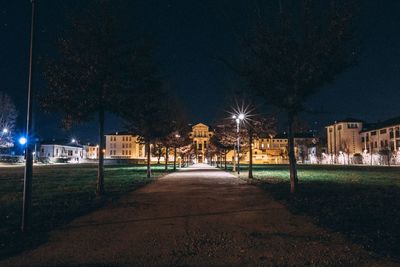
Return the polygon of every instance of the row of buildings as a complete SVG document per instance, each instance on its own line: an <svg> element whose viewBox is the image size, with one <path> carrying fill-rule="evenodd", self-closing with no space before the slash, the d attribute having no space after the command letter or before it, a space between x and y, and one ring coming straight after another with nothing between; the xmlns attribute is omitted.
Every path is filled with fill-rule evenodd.
<svg viewBox="0 0 400 267"><path fill-rule="evenodd" d="M400 117L396 117L382 122L374 123L366 123L361 120L351 118L337 121L326 127L327 133L327 157L330 163L367 164L379 165L386 164L395 164L400 163Z"/></svg>
<svg viewBox="0 0 400 267"><path fill-rule="evenodd" d="M367 123L357 119L347 119L336 121L326 127L326 144L318 144L319 149L317 154L317 139L311 133L295 134L295 154L299 161L310 163L339 164L370 164L377 165L395 163L400 160L400 117L377 123ZM143 161L147 158L145 148L136 135L126 132L108 133L105 137L106 146L105 155L105 160L126 160ZM83 162L98 159L98 145L82 145L75 143L62 144L55 142L45 142L40 146L39 157L54 161ZM253 163L258 164L280 164L288 162L288 140L286 134L276 135L255 139L252 145L253 149ZM192 141L193 151L192 160L196 162L206 162L210 160L209 148L211 139L214 133L207 125L200 123L193 126L189 136ZM241 154L241 162L246 163L250 162L249 152L245 150ZM234 150L227 152L227 160L231 162L235 158ZM172 153L168 159L174 161ZM160 158L152 157L152 161L156 161ZM164 161L163 156L160 161Z"/></svg>
<svg viewBox="0 0 400 267"><path fill-rule="evenodd" d="M51 162L73 162L78 163L87 162L98 158L98 145L81 145L75 142L71 142L66 144L52 140L53 141L43 143L40 147L38 156ZM138 137L128 132L116 132L105 135L105 160L129 160L137 162L145 161L146 157L145 146L141 143ZM258 164L276 163L274 164L287 163L287 150L288 138L283 134L275 136L270 136L263 138L255 139L253 146L253 163ZM192 141L193 151L192 160L195 162L208 162L211 158L209 151L210 140L214 133L207 125L200 123L193 126L189 136ZM307 134L297 135L295 139L296 147L296 153L298 156L308 149L304 144L311 143L314 139L313 135ZM241 154L241 163L249 162L249 152L244 150ZM232 150L227 153L227 161L234 161L234 151ZM168 160L174 161L172 152ZM152 161L159 161L158 157L152 157ZM160 159L164 162L164 156Z"/></svg>

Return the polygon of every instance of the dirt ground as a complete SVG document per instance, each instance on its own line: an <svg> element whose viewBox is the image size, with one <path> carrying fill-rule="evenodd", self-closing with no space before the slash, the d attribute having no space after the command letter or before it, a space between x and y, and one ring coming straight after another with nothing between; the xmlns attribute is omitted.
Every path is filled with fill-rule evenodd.
<svg viewBox="0 0 400 267"><path fill-rule="evenodd" d="M82 217L78 218L68 225L51 233L49 241L38 248L0 262L0 266L168 266L356 266L396 266L393 262L378 258L356 245L352 244L336 233L329 232L314 225L305 217L291 214L284 206L276 202L262 190L227 173L205 165L198 164L190 168L168 175L149 185L129 194L116 203L111 203L104 208Z"/></svg>

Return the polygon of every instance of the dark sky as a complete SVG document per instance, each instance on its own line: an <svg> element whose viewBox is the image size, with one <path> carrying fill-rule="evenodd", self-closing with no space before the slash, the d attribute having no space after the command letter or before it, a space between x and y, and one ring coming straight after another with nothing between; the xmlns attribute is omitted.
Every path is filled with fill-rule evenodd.
<svg viewBox="0 0 400 267"><path fill-rule="evenodd" d="M238 84L234 74L222 64L213 59L216 55L231 58L237 58L239 38L250 26L255 13L256 1L240 0L221 1L209 0L152 0L130 1L123 1L120 16L130 34L145 34L153 37L158 43L157 57L162 71L183 102L189 119L193 122L210 122L221 113L226 97ZM326 112L319 115L304 115L311 124L316 120L321 127L330 121L346 117L355 117L370 121L382 120L400 115L400 1L390 0L381 1L363 0L360 8L359 25L357 29L361 42L361 53L358 64L339 76L336 81L310 100L308 107ZM19 125L22 131L25 115L28 62L30 15L30 0L0 0L0 90L9 93L17 105L20 114ZM62 35L66 22L66 15L72 14L84 6L86 1L38 0L36 36L36 55L46 55L54 53L55 41ZM57 116L46 116L36 113L35 122L37 133L44 137L73 136L82 140L96 141L96 125L91 123L66 131L60 130ZM113 118L107 122L107 130L118 130L121 124ZM36 72L36 89L45 86L41 80L40 73ZM273 8L275 1L265 1L268 7Z"/></svg>

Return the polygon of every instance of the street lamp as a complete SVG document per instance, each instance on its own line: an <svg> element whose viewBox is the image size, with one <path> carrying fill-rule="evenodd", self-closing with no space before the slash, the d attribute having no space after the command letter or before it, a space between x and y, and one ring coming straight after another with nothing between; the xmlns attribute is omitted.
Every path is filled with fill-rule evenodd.
<svg viewBox="0 0 400 267"><path fill-rule="evenodd" d="M236 146L237 150L237 170L238 176L240 173L240 137L239 133L240 129L240 122L244 120L245 119L245 115L244 113L240 113L236 115L233 115L232 117L235 121L236 122L237 142ZM235 163L234 165L234 172L235 170ZM235 156L234 157L235 159Z"/></svg>
<svg viewBox="0 0 400 267"><path fill-rule="evenodd" d="M176 171L176 165L177 149L177 144L178 140L181 136L179 134L175 134L176 142L174 148L174 171Z"/></svg>
<svg viewBox="0 0 400 267"><path fill-rule="evenodd" d="M9 129L7 128L3 128L2 132L3 134L7 134L9 131Z"/></svg>
<svg viewBox="0 0 400 267"><path fill-rule="evenodd" d="M25 150L26 161L25 162L24 178L23 199L22 217L21 226L21 231L26 232L29 230L31 213L32 185L32 178L33 160L32 149L31 145L29 141L30 136L33 129L32 124L32 105L31 101L33 97L32 81L33 69L33 51L34 37L35 15L35 0L31 0L31 22L30 39L29 62L28 88L27 109L26 127L25 142L26 145Z"/></svg>

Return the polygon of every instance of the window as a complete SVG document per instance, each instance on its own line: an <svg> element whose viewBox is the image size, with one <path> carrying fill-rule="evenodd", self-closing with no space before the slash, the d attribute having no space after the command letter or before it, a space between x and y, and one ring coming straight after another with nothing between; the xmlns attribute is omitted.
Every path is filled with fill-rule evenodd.
<svg viewBox="0 0 400 267"><path fill-rule="evenodd" d="M208 148L207 147L207 143L208 142L204 141L204 149Z"/></svg>
<svg viewBox="0 0 400 267"><path fill-rule="evenodd" d="M365 142L365 138L363 137L361 137L361 142L364 143Z"/></svg>
<svg viewBox="0 0 400 267"><path fill-rule="evenodd" d="M337 130L341 130L342 129L342 125L338 125L340 126L337 126Z"/></svg>
<svg viewBox="0 0 400 267"><path fill-rule="evenodd" d="M386 134L387 133L387 129L382 129L381 131L380 129L380 134Z"/></svg>
<svg viewBox="0 0 400 267"><path fill-rule="evenodd" d="M380 146L383 147L384 147L384 141L382 139L380 142Z"/></svg>
<svg viewBox="0 0 400 267"><path fill-rule="evenodd" d="M347 127L350 129L354 129L358 128L358 124L356 123L348 123Z"/></svg>
<svg viewBox="0 0 400 267"><path fill-rule="evenodd" d="M376 140L375 142L374 145L375 143L374 147L377 148L378 147L377 142Z"/></svg>
<svg viewBox="0 0 400 267"><path fill-rule="evenodd" d="M375 136L377 133L378 132L374 131L370 133L372 135L370 136Z"/></svg>

